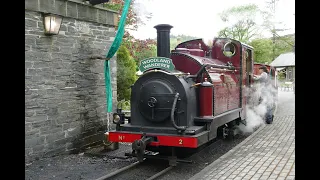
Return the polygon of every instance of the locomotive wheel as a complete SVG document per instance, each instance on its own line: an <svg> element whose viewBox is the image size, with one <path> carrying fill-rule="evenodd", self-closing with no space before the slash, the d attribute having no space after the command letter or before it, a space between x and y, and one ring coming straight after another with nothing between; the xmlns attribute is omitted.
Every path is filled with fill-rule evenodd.
<svg viewBox="0 0 320 180"><path fill-rule="evenodd" d="M236 128L235 127L231 127L233 128L229 129L227 137L227 140L234 140L236 133L235 134Z"/></svg>
<svg viewBox="0 0 320 180"><path fill-rule="evenodd" d="M235 121L226 126L222 126L218 128L218 137L222 137L224 139L229 140L233 140L238 132L236 126L237 126Z"/></svg>

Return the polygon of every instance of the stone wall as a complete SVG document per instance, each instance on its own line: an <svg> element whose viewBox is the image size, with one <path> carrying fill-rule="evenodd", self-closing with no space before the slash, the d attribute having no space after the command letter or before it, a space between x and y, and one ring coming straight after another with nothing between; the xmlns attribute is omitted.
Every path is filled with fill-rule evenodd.
<svg viewBox="0 0 320 180"><path fill-rule="evenodd" d="M47 156L55 155L61 153L68 153L77 152L82 149L94 144L101 143L104 137L102 134L108 130L109 115L106 111L106 101L104 71L104 60L107 52L115 36L115 19L116 13L111 11L79 3L75 1L57 0L26 0L25 13L25 151L26 161L28 161ZM43 30L43 12L51 12L63 16L61 27L58 35L49 36L45 36ZM116 103L116 64L115 57L110 60L112 74L113 102Z"/></svg>

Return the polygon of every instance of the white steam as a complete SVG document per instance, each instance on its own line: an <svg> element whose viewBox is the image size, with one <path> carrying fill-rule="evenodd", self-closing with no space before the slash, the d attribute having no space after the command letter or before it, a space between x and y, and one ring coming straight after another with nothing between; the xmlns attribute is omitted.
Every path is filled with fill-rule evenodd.
<svg viewBox="0 0 320 180"><path fill-rule="evenodd" d="M261 125L265 123L265 117L267 112L267 108L271 108L272 110L272 115L274 112L277 101L277 96L278 96L276 88L271 85L273 84L264 85L259 83L255 83L252 87L248 88L245 89L245 94L248 98L246 109L246 125L242 124L240 124L238 128L243 134L250 133L251 133L257 128ZM262 101L260 103L258 102L261 97Z"/></svg>

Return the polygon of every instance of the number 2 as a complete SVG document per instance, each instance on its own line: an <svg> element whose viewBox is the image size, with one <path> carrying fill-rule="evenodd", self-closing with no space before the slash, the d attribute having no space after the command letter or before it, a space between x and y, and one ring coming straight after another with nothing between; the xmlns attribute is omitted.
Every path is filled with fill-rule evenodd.
<svg viewBox="0 0 320 180"><path fill-rule="evenodd" d="M183 145L181 144L183 144L183 140L181 139L179 139L179 144Z"/></svg>

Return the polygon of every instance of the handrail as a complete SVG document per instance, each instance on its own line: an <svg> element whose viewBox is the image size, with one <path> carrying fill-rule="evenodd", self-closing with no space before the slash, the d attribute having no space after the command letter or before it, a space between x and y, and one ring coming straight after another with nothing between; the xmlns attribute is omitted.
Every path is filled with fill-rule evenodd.
<svg viewBox="0 0 320 180"><path fill-rule="evenodd" d="M216 68L224 69L229 70L236 70L234 66L229 66L231 65L227 66L223 65L209 64L204 64L198 72L194 75L190 75L185 78L197 78L205 69L205 68L209 66L209 67Z"/></svg>

